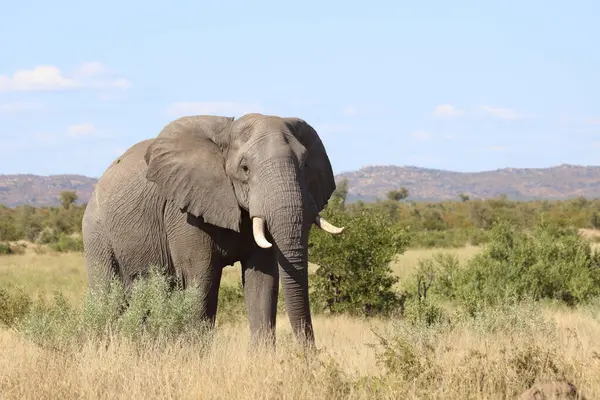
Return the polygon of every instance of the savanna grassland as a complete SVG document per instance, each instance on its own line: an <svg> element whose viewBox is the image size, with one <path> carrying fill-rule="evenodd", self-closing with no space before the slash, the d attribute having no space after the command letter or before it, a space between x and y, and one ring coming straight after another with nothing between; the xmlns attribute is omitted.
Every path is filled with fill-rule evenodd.
<svg viewBox="0 0 600 400"><path fill-rule="evenodd" d="M12 210L12 227L3 228L14 236L5 240L6 255L0 256L0 397L5 399L44 398L323 399L327 398L462 399L513 399L537 382L568 380L588 399L600 398L600 256L596 251L596 203L580 200L534 204L496 199L490 202L458 202L427 205L389 201L368 205L349 205L333 201L323 215L336 224L349 227L343 236L333 237L315 229L311 234L311 299L318 351L314 354L303 353L294 342L282 300L279 305L276 351L249 352L249 332L238 265L227 267L223 277L215 332L206 332L194 315L197 305L194 290L170 293L159 272L137 286L125 312L121 287L89 297L77 226L79 208ZM73 224L61 223L60 216L72 215ZM22 221L35 221L35 233Z"/></svg>

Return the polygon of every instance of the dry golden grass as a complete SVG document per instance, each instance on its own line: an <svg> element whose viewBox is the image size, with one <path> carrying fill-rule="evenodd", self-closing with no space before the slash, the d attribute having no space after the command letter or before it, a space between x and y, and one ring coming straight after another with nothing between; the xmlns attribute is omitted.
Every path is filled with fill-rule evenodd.
<svg viewBox="0 0 600 400"><path fill-rule="evenodd" d="M590 398L598 398L600 394L600 344L600 322L583 314L558 312L554 315L559 324L558 342L549 341L544 329L525 332L482 333L472 325L431 336L425 329L417 330L409 341L416 360L406 356L401 367L407 371L385 376L383 367L377 364L374 350L368 345L377 341L367 322L343 317L331 318L318 317L315 321L321 352L314 360L302 359L295 350L286 321L282 321L278 329L278 352L274 355L264 352L251 357L247 349L248 326L244 323L220 328L209 350L202 353L199 343L185 341L139 351L125 342L115 341L106 346L86 345L75 351L57 352L36 347L15 333L4 331L0 333L0 391L6 399L104 398L109 399L141 398L148 399L224 399L405 398L469 399L474 398L510 398L524 390L523 375L549 377L553 363L570 374L568 378ZM395 328L390 321L373 323L382 331L394 332Z"/></svg>
<svg viewBox="0 0 600 400"><path fill-rule="evenodd" d="M188 342L170 344L165 347L149 349L139 354L133 346L118 342L111 345L107 348L88 346L73 354L62 354L40 349L28 343L13 333L3 332L0 338L0 346L3 350L0 359L0 389L7 398L157 398L218 398L222 399L245 398L304 398L312 393L321 398L323 388L315 387L315 377L306 376L310 372L297 357L273 356L266 353L250 358L247 348L248 329L245 323L220 330L209 353L203 355L199 348ZM372 352L363 343L373 339L366 324L341 319L322 321L322 346L333 347L333 356L351 372L372 371L375 367ZM285 352L292 344L285 345L285 339L280 341L280 352ZM282 324L282 333L289 332L289 328Z"/></svg>
<svg viewBox="0 0 600 400"><path fill-rule="evenodd" d="M314 359L302 357L295 347L287 318L278 318L278 346L276 355L266 352L251 356L248 350L248 325L245 320L235 323L219 324L208 351L203 351L200 342L188 339L140 349L120 339L103 343L94 342L63 351L52 350L37 346L17 331L0 328L0 399L136 398L153 399L297 399L377 398L494 399L513 398L526 388L527 379L551 377L553 369L562 372L590 399L600 397L600 312L549 307L532 310L513 310L489 319L487 325L468 322L447 328L411 327L400 321L317 316L314 321L319 353ZM27 254L0 257L0 283L23 287L31 294L49 294L54 290L60 290L77 304L85 291L85 271L81 254ZM400 369L387 375L385 367L377 363L377 355L383 348L369 346L380 342L371 328L400 341L392 347ZM432 250L409 250L394 263L393 270L403 278L411 274L420 258L431 256ZM240 273L238 265L225 269L224 284L238 284ZM453 250L462 261L477 253L477 247ZM556 327L552 329L534 320L537 312L556 322Z"/></svg>
<svg viewBox="0 0 600 400"><path fill-rule="evenodd" d="M25 253L0 257L0 281L2 285L22 287L26 293L35 296L39 294L49 298L54 290L62 291L68 299L77 302L83 297L87 286L87 277L82 253L61 253L51 252L37 253L30 244ZM391 265L393 272L399 276L401 280L409 276L417 266L419 259L431 257L435 252L441 251L455 253L461 262L465 261L480 250L480 247L468 246L460 249L444 250L412 249L399 256L395 262ZM224 269L222 279L222 285L237 285L241 283L241 270L239 262ZM314 272L318 266L314 264L309 264L309 272Z"/></svg>
<svg viewBox="0 0 600 400"><path fill-rule="evenodd" d="M34 296L40 295L49 298L55 290L63 292L66 297L74 302L82 299L87 286L83 255L79 253L70 253L64 254L53 252L38 254L32 251L28 251L24 254L13 255L0 257L0 281L3 286L12 286L21 287L28 294Z"/></svg>

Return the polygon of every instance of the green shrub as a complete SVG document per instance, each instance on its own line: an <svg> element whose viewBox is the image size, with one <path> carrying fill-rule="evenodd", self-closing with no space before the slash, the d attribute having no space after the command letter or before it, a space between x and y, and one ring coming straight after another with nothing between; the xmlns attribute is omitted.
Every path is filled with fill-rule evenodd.
<svg viewBox="0 0 600 400"><path fill-rule="evenodd" d="M196 330L201 330L203 323L199 318L202 312L201 301L202 297L198 289L194 287L183 290L173 290L170 282L157 268L153 268L147 279L140 279L134 282L131 292L131 296L128 300L128 306L120 317L118 328L123 335L130 339L168 340ZM121 308L121 302L114 302L115 306Z"/></svg>
<svg viewBox="0 0 600 400"><path fill-rule="evenodd" d="M474 295L492 304L499 299L509 297L517 299L530 298L537 300L546 298L560 300L570 304L584 302L600 294L600 255L592 250L590 243L581 238L576 231L540 223L529 233L518 230L516 226L505 222L500 222L495 225L490 234L490 241L482 253L478 254L471 259L459 278L458 295L464 298Z"/></svg>
<svg viewBox="0 0 600 400"><path fill-rule="evenodd" d="M455 256L451 254L441 253L437 253L430 259L423 259L418 261L418 266L410 279L406 282L404 286L407 296L403 314L406 321L412 324L420 324L431 325L444 322L448 320L448 316L446 312L439 304L439 300L445 298L444 294L448 291L447 287L455 268L458 268L458 262Z"/></svg>
<svg viewBox="0 0 600 400"><path fill-rule="evenodd" d="M6 255L13 254L11 247L9 243L4 243L0 242L0 255Z"/></svg>
<svg viewBox="0 0 600 400"><path fill-rule="evenodd" d="M143 345L175 340L185 337L206 335L206 322L200 319L202 313L201 296L197 288L189 288L182 290L163 274L160 268L152 268L147 278L136 280L128 297L122 284L116 278L105 285L90 288L87 293L81 310L70 305L60 293L56 293L52 304L41 299L30 304L14 296L8 297L0 293L0 314L3 320L11 321L33 342L43 347L59 350L82 344L88 341L108 341L118 337L139 345ZM240 288L232 288L225 286L221 289L220 306L217 317L227 321L238 318L244 308L243 296Z"/></svg>
<svg viewBox="0 0 600 400"><path fill-rule="evenodd" d="M485 304L498 304L508 301L551 299L560 301L570 305L589 301L600 294L600 254L592 250L591 244L579 236L575 230L557 227L556 225L539 222L530 233L522 231L514 224L503 220L495 223L489 234L489 241L482 251L460 267L456 258L451 255L437 255L422 263L433 277L429 292L442 298L459 300L465 307L473 312Z"/></svg>
<svg viewBox="0 0 600 400"><path fill-rule="evenodd" d="M0 205L0 241L12 241L21 239L20 234L15 224L15 219L13 214L10 209Z"/></svg>
<svg viewBox="0 0 600 400"><path fill-rule="evenodd" d="M83 307L81 315L81 325L85 335L89 338L101 339L106 338L112 333L119 334L119 321L127 307L127 303L126 292L121 282L117 279L113 279L106 285L100 285L97 287L89 287L83 302Z"/></svg>
<svg viewBox="0 0 600 400"><path fill-rule="evenodd" d="M80 236L70 236L64 233L61 233L58 238L58 241L49 244L49 247L53 250L59 252L83 252L83 238Z"/></svg>
<svg viewBox="0 0 600 400"><path fill-rule="evenodd" d="M311 230L309 253L310 260L319 266L313 279L314 287L313 299L316 309L335 313L344 312L361 315L385 314L397 308L403 299L392 289L398 279L392 272L389 264L397 254L403 253L409 241L409 236L389 219L386 212L380 209L366 209L352 214L343 212L340 208L333 206L326 209L323 216L336 224L348 227L342 235L334 236L319 229Z"/></svg>
<svg viewBox="0 0 600 400"><path fill-rule="evenodd" d="M444 309L436 303L431 301L420 301L413 297L406 302L404 310L404 318L406 322L415 325L423 325L428 326L441 323L448 321L448 316Z"/></svg>
<svg viewBox="0 0 600 400"><path fill-rule="evenodd" d="M54 302L49 304L40 296L32 305L29 311L18 325L26 338L30 339L34 343L42 347L58 351L62 351L76 344L80 338L77 334L79 330L79 314L66 299L63 294L59 292L54 292Z"/></svg>
<svg viewBox="0 0 600 400"><path fill-rule="evenodd" d="M39 244L49 244L58 242L60 238L60 235L54 230L50 228L46 227L40 233L36 241Z"/></svg>

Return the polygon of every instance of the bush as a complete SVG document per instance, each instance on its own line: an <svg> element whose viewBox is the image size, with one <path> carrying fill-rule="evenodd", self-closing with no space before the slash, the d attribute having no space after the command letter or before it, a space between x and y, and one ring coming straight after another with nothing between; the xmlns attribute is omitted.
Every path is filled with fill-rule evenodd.
<svg viewBox="0 0 600 400"><path fill-rule="evenodd" d="M49 247L53 250L59 252L83 252L83 238L80 236L70 236L62 232L59 236L58 241L49 244Z"/></svg>
<svg viewBox="0 0 600 400"><path fill-rule="evenodd" d="M199 317L202 311L201 296L198 288L193 287L185 290L172 290L169 280L163 275L159 269L154 268L147 279L140 279L134 282L127 307L119 318L117 328L124 336L130 339L169 340L187 333L191 333L202 328L204 324ZM122 301L112 301L119 310L125 303L119 285L115 284L116 293L107 292L109 298ZM92 308L101 303L102 297L97 298L91 297L87 304ZM118 315L114 311L111 316Z"/></svg>
<svg viewBox="0 0 600 400"><path fill-rule="evenodd" d="M315 309L328 311L332 313L346 312L361 315L386 314L401 305L402 299L392 288L399 279L393 275L389 264L397 254L403 253L409 242L409 236L389 219L385 211L378 209L367 209L351 214L343 212L340 208L333 206L326 209L323 216L338 225L342 225L348 227L342 235L335 236L318 229L313 229L310 236L309 253L310 260L319 265L313 280Z"/></svg>
<svg viewBox="0 0 600 400"><path fill-rule="evenodd" d="M443 322L447 322L449 318L444 309L434 302L420 300L413 297L406 302L404 313L405 321L411 324L428 326L442 323Z"/></svg>
<svg viewBox="0 0 600 400"><path fill-rule="evenodd" d="M9 243L1 243L0 241L0 255L6 255L13 254L11 247Z"/></svg>
<svg viewBox="0 0 600 400"><path fill-rule="evenodd" d="M600 294L600 255L592 249L590 243L581 238L576 231L540 223L529 233L519 231L515 226L501 221L493 227L489 244L482 253L471 259L461 278L462 283L459 293L463 298L474 294L486 301L492 303L501 298L510 297L517 299L531 298L537 300L546 298L560 300L570 304L585 302Z"/></svg>
<svg viewBox="0 0 600 400"><path fill-rule="evenodd" d="M62 293L54 292L54 304L49 304L41 297L32 303L30 310L19 323L18 328L23 332L24 336L36 344L51 350L62 351L76 344L80 338L77 334L80 327L79 322L79 313L71 306Z"/></svg>
<svg viewBox="0 0 600 400"><path fill-rule="evenodd" d="M484 304L500 304L507 301L512 301L549 299L561 301L569 305L586 302L600 295L600 254L592 250L591 244L580 236L575 230L560 228L555 225L539 222L531 232L523 232L514 224L504 221L498 221L491 229L488 243L482 251L467 262L463 267L459 267L458 262L452 255L437 255L433 258L424 262L428 267L433 278L429 292L447 299L456 299L473 312Z"/></svg>
<svg viewBox="0 0 600 400"><path fill-rule="evenodd" d="M128 298L122 284L116 278L107 285L89 288L81 310L70 305L61 293L55 293L54 302L50 304L42 299L32 302L28 298L18 294L6 295L0 290L0 315L1 321L19 328L27 337L35 343L46 348L61 350L88 342L105 342L118 338L126 340L135 345L150 345L179 339L206 335L206 322L200 319L202 312L201 297L197 288L188 288L184 290L173 285L171 279L164 275L159 268L152 268L147 278L135 281ZM222 287L218 317L230 321L239 317L244 306L240 288Z"/></svg>
<svg viewBox="0 0 600 400"><path fill-rule="evenodd" d="M36 241L39 244L49 244L57 242L60 238L60 235L54 230L50 228L46 227L40 233Z"/></svg>

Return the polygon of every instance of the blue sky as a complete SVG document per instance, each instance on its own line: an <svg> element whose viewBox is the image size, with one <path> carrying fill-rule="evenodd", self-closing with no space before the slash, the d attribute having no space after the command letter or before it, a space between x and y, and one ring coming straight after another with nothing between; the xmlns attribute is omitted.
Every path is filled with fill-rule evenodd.
<svg viewBox="0 0 600 400"><path fill-rule="evenodd" d="M484 1L357 2L341 1L263 2L135 2L29 1L3 3L0 19L0 173L77 173L98 177L118 153L140 140L155 136L167 122L182 115L204 113L237 116L249 112L303 117L318 130L326 146L336 173L376 164L412 165L461 171L475 171L509 167L544 167L563 163L597 165L600 153L600 54L598 50L600 1Z"/></svg>

